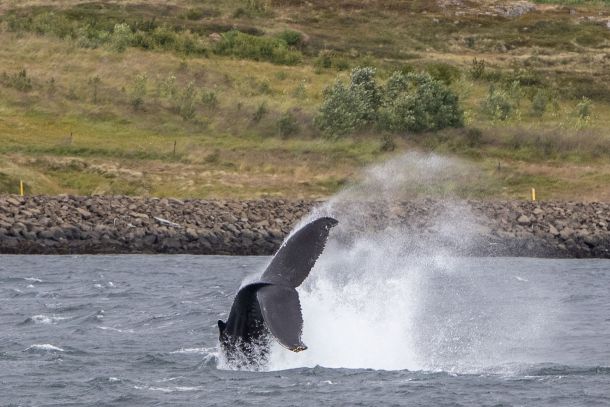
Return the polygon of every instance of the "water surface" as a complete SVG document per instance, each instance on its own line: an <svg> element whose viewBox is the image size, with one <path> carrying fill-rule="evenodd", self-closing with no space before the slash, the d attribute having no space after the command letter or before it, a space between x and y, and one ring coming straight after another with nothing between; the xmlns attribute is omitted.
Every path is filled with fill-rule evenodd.
<svg viewBox="0 0 610 407"><path fill-rule="evenodd" d="M0 256L0 398L2 405L38 406L267 405L492 405L610 405L610 260L555 260L516 258L481 259L429 258L394 258L390 264L366 255L336 257L324 254L300 291L305 322L303 338L309 349L296 355L275 345L269 365L257 372L231 370L218 356L216 320L225 318L239 284L262 270L269 259L264 257L180 256Z"/></svg>

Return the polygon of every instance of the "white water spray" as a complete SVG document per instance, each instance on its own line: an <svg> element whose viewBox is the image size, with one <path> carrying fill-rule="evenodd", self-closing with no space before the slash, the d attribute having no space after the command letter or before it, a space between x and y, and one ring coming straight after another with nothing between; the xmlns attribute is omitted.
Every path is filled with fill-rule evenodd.
<svg viewBox="0 0 610 407"><path fill-rule="evenodd" d="M515 346L514 338L525 343L539 341L546 316L526 306L498 300L500 292L507 289L503 281L493 283L464 269L464 261L458 257L479 244L475 237L480 224L464 202L451 198L458 189L478 181L476 173L461 161L438 156L411 153L365 171L363 179L314 210L298 227L320 216L333 216L341 222L333 231L325 251L299 290L304 320L303 342L310 348L296 355L278 345L273 347L268 366L270 370L320 366L335 368L355 368L429 370L464 372L479 372L489 367L528 359ZM424 200L410 209L427 208L431 213L411 216L408 220L401 215L400 202L434 195L438 200Z"/></svg>

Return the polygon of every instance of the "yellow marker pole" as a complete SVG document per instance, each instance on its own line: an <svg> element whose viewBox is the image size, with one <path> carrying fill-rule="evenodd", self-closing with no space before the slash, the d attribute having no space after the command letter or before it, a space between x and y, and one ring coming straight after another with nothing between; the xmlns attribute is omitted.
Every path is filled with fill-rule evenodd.
<svg viewBox="0 0 610 407"><path fill-rule="evenodd" d="M20 180L20 196L24 196L24 185L22 180Z"/></svg>
<svg viewBox="0 0 610 407"><path fill-rule="evenodd" d="M536 201L536 192L535 188L531 188L531 193L532 201Z"/></svg>

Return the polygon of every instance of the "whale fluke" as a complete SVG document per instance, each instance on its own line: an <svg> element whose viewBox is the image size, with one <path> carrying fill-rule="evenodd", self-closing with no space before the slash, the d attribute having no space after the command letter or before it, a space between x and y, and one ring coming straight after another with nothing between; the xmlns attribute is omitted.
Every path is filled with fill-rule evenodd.
<svg viewBox="0 0 610 407"><path fill-rule="evenodd" d="M257 297L264 322L266 326L279 343L290 350L298 352L307 348L301 341L303 321L298 293L294 288L280 285L268 285L260 288L257 292Z"/></svg>
<svg viewBox="0 0 610 407"><path fill-rule="evenodd" d="M298 352L308 348L301 341L303 321L298 293L295 289L303 282L323 251L331 229L338 221L329 217L322 217L306 225L290 236L280 248L258 281L242 287L236 295L226 322L218 321L220 345L228 360L245 360L256 364L268 354L268 336L273 336L280 344L294 352Z"/></svg>
<svg viewBox="0 0 610 407"><path fill-rule="evenodd" d="M323 251L331 228L339 223L338 221L329 217L322 217L306 225L293 234L280 248L261 277L261 281L276 284L287 285L293 287L299 287L308 275L320 255Z"/></svg>

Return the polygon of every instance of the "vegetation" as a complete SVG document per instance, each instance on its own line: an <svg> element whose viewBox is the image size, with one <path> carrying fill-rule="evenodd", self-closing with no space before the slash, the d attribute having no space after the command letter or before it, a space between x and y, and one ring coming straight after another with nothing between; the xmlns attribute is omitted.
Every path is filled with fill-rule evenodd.
<svg viewBox="0 0 610 407"><path fill-rule="evenodd" d="M394 132L418 132L438 130L449 127L461 127L463 123L463 114L458 104L458 97L440 81L433 79L428 73L412 73L404 74L398 71L394 72L383 88L376 83L375 76L375 69L370 67L353 69L348 87L339 81L325 90L323 102L317 120L318 126L330 136L344 135L375 126L378 128Z"/></svg>
<svg viewBox="0 0 610 407"><path fill-rule="evenodd" d="M510 1L501 9L488 2L471 2L458 9L433 2L298 2L250 0L221 0L213 4L130 0L125 2L59 0L52 4L35 1L10 2L0 8L0 167L0 192L15 192L15 181L24 178L31 193L112 193L167 196L256 196L325 197L350 180L359 167L411 148L460 156L482 170L481 190L467 192L481 197L522 197L534 186L542 198L610 199L610 69L607 1L548 1L536 11L512 12Z"/></svg>

